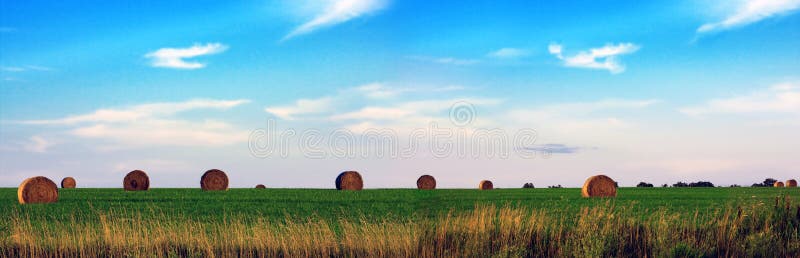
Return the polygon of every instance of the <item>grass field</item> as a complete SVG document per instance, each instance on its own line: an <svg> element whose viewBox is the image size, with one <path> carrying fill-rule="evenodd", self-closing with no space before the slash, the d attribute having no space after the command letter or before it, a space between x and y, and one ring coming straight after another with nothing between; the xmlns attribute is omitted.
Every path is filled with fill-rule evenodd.
<svg viewBox="0 0 800 258"><path fill-rule="evenodd" d="M61 189L59 203L43 205L18 205L15 188L0 189L0 211L6 219L0 220L3 255L176 255L180 256L219 255L267 256L280 255L360 256L372 254L382 256L550 256L621 256L741 255L800 256L800 192L797 188L620 188L618 197L613 199L586 199L580 197L580 189L500 189L489 191L466 189L446 189L430 191L411 189L379 189L354 192L317 189L234 189L224 192L204 192L198 189L152 189L146 192L125 192L120 189Z"/></svg>

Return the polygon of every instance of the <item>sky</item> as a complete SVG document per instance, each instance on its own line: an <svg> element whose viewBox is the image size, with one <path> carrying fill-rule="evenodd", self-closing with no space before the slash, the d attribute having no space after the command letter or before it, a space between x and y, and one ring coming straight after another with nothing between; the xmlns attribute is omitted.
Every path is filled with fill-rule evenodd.
<svg viewBox="0 0 800 258"><path fill-rule="evenodd" d="M42 175L57 181L66 176L76 177L79 187L120 187L124 174L137 168L149 173L152 187L198 187L201 173L214 167L228 172L232 187L331 188L339 172L354 169L363 175L366 188L413 188L419 175L432 174L441 188L472 188L486 178L501 188L517 188L530 181L537 187L556 185L578 188L589 175L605 174L627 187L642 181L659 185L685 181L710 181L718 185L749 185L770 177L782 180L800 177L800 46L800 0L556 1L393 1L389 0L263 1L194 1L190 3L155 1L0 1L0 187L14 187L27 177Z"/></svg>

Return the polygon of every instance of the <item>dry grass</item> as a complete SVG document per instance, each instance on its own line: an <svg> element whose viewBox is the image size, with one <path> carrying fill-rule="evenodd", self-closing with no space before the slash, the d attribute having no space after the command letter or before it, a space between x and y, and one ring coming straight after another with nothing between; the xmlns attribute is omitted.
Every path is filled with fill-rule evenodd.
<svg viewBox="0 0 800 258"><path fill-rule="evenodd" d="M163 219L145 220L143 214L128 213L124 210L81 215L68 221L38 224L16 212L9 214L8 232L0 243L0 256L240 256L248 257L305 256L457 257L518 256L551 257L555 256L584 257L614 256L618 257L709 256L743 256L798 257L800 253L800 206L795 205L787 198L776 198L775 204L755 203L747 207L733 207L718 212L696 213L693 219L686 219L679 214L656 210L644 217L629 215L629 207L616 207L613 199L595 208L585 208L579 213L568 216L554 216L541 210L488 206L479 206L469 212L458 214L448 213L434 219L370 222L365 220L329 222L323 219L296 221L287 218L283 223L272 223L259 216L227 217L221 221L199 221L186 217L149 216Z"/></svg>

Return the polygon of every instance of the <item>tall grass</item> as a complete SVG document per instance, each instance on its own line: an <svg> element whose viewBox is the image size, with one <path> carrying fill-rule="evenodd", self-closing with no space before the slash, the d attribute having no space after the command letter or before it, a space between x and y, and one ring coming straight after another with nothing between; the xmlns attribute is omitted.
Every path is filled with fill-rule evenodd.
<svg viewBox="0 0 800 258"><path fill-rule="evenodd" d="M617 257L754 256L777 257L800 257L800 205L792 204L788 197L775 199L775 203L757 203L747 206L733 206L714 212L698 212L689 217L662 209L643 216L629 212L632 207L616 207L613 201L566 216L556 216L542 210L482 205L469 212L443 214L435 218L415 221L386 220L379 222L363 220L347 220L331 221L315 218L299 221L288 218L281 224L256 216L232 216L216 221L201 221L182 216L169 217L116 210L97 211L66 220L39 224L17 211L6 218L7 232L0 243L0 255L5 256L225 256L264 257L287 256L377 256L428 257L451 256L485 257L489 256L580 257L613 256Z"/></svg>

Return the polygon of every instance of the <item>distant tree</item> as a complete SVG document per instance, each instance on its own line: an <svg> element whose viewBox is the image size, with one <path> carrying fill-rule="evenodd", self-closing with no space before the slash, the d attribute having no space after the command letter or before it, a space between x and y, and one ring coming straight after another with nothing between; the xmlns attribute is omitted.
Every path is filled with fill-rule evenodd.
<svg viewBox="0 0 800 258"><path fill-rule="evenodd" d="M616 188L619 188L619 185L617 181L614 182Z"/></svg>
<svg viewBox="0 0 800 258"><path fill-rule="evenodd" d="M535 188L533 184L531 183L525 183L523 186L523 188Z"/></svg>
<svg viewBox="0 0 800 258"><path fill-rule="evenodd" d="M699 181L697 182L693 182L689 184L689 187L714 187L713 183L706 181Z"/></svg>
<svg viewBox="0 0 800 258"><path fill-rule="evenodd" d="M737 184L733 184L728 187L741 187L741 186Z"/></svg>
<svg viewBox="0 0 800 258"><path fill-rule="evenodd" d="M557 185L548 186L548 188L564 188L560 185L561 184Z"/></svg>
<svg viewBox="0 0 800 258"><path fill-rule="evenodd" d="M689 185L687 183L681 182L680 181L672 185L672 187L688 187Z"/></svg>
<svg viewBox="0 0 800 258"><path fill-rule="evenodd" d="M654 185L650 183L642 182L641 182L635 187L654 187Z"/></svg>
<svg viewBox="0 0 800 258"><path fill-rule="evenodd" d="M669 187L668 184L662 184L661 187Z"/></svg>
<svg viewBox="0 0 800 258"><path fill-rule="evenodd" d="M755 183L750 186L752 187L772 187L777 180L776 180L772 178L767 178L761 183Z"/></svg>

